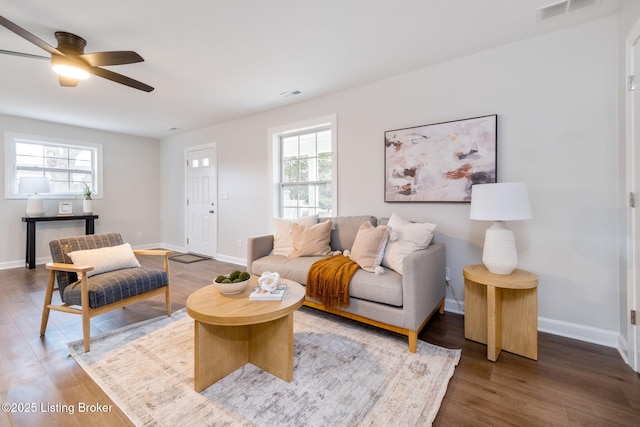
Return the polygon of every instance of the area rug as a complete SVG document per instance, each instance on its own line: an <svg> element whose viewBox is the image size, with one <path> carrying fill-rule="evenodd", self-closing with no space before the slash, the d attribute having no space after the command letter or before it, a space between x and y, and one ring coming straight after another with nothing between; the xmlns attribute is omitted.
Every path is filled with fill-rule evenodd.
<svg viewBox="0 0 640 427"><path fill-rule="evenodd" d="M170 256L169 259L175 261L183 263L188 264L195 262L211 259L210 257L207 257L194 254L182 254L178 255Z"/></svg>
<svg viewBox="0 0 640 427"><path fill-rule="evenodd" d="M183 309L169 317L156 318L91 338L91 351L84 354L82 341L69 343L70 354L137 426L354 426L429 425L433 422L462 351L446 349L419 341L416 355L409 352L406 338L374 328L348 321L303 307L294 313L294 380L289 384L249 363L198 394L193 389L193 321Z"/></svg>

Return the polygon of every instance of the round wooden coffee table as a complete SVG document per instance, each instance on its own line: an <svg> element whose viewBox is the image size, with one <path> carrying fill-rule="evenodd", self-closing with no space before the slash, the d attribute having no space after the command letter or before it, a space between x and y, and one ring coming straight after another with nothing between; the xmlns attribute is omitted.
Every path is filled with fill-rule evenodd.
<svg viewBox="0 0 640 427"><path fill-rule="evenodd" d="M303 304L305 295L305 287L291 280L281 279L288 286L283 301L249 301L249 295L257 285L258 277L253 277L244 292L234 295L224 295L212 284L196 291L188 297L186 304L188 313L195 321L194 387L196 391L200 392L245 364L250 363L288 382L293 379L293 312Z"/></svg>

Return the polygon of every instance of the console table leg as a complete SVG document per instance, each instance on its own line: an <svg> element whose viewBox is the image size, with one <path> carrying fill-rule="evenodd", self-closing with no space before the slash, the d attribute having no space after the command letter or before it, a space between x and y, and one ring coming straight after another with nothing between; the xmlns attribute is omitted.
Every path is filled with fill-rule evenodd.
<svg viewBox="0 0 640 427"><path fill-rule="evenodd" d="M26 250L26 266L30 269L35 269L35 250L36 230L36 226L35 222L28 222L27 225Z"/></svg>

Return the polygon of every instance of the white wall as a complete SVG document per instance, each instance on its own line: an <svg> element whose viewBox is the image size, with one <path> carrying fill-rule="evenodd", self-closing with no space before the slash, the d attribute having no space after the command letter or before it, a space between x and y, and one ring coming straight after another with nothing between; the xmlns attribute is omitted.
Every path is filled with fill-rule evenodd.
<svg viewBox="0 0 640 427"><path fill-rule="evenodd" d="M153 245L160 243L160 198L161 194L160 179L160 144L158 140L52 123L4 115L0 115L0 141L4 142L4 131L81 141L86 141L103 144L104 191L103 198L94 200L94 211L101 217L95 222L96 232L120 232L126 240L135 246ZM24 266L26 225L20 221L25 214L26 200L7 200L2 196L0 205L0 268ZM50 257L48 242L52 239L85 233L84 221L37 223L37 247L36 256L41 262ZM59 200L45 200L46 215L57 215ZM0 153L0 188L4 188L4 149ZM82 213L82 200L72 200L74 213ZM138 238L139 230L143 235Z"/></svg>
<svg viewBox="0 0 640 427"><path fill-rule="evenodd" d="M388 204L383 201L384 160L383 133L387 130L498 113L498 180L528 182L535 219L509 225L517 234L521 267L539 274L539 328L615 346L620 328L620 285L618 233L619 200L617 127L618 113L618 16L613 16L546 35L540 36L417 71L246 118L171 137L162 141L162 174L164 193L162 204L162 241L179 246L184 245L183 170L184 147L217 142L219 167L219 191L229 194L228 200L219 200L218 255L230 259L245 259L246 248L237 248L236 240L270 232L270 201L267 128L334 113L338 116L339 208L340 215L369 214L388 217L393 211L412 219L439 223L439 239L447 244L447 263L451 270L454 289L459 298L463 298L462 266L481 262L481 247L487 223L468 220L468 204Z"/></svg>

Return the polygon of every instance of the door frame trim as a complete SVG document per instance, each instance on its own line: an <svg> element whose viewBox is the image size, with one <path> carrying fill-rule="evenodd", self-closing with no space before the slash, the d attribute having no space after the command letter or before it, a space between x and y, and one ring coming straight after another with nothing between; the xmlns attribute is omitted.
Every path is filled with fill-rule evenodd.
<svg viewBox="0 0 640 427"><path fill-rule="evenodd" d="M215 160L216 180L216 187L214 190L214 196L217 210L218 206L218 191L217 186L218 180L217 173L218 169L217 162L217 142L212 142L210 143L185 147L184 152L183 167L184 179L184 197L183 201L184 205L184 218L183 239L183 243L186 250L189 251L189 246L187 240L189 227L187 198L188 192L188 169L187 165L188 161L188 154L192 152L207 149L214 149L216 152ZM214 256L217 256L218 241L218 220L216 219L215 224L216 232L215 252Z"/></svg>
<svg viewBox="0 0 640 427"><path fill-rule="evenodd" d="M639 309L636 304L640 288L637 281L640 276L639 272L640 266L636 261L638 250L635 240L640 232L635 226L635 217L640 216L640 211L633 211L640 208L637 201L635 208L630 207L629 202L626 201L626 230L625 235L627 243L626 254L626 312L621 316L625 321L627 348L626 362L635 372L640 372L640 361L638 355L640 351L640 344L637 337L637 326L631 325L630 320L630 311ZM635 132L632 119L634 112L632 108L631 96L627 86L627 78L633 73L639 74L640 70L634 70L634 45L640 47L640 19L638 19L625 38L625 61L623 81L623 86L625 102L625 141L626 169L626 191L622 198L626 200L631 192L638 196L638 190L635 185L638 175L640 165L636 164L635 156L638 148L634 146ZM640 105L636 105L635 109L640 109Z"/></svg>

